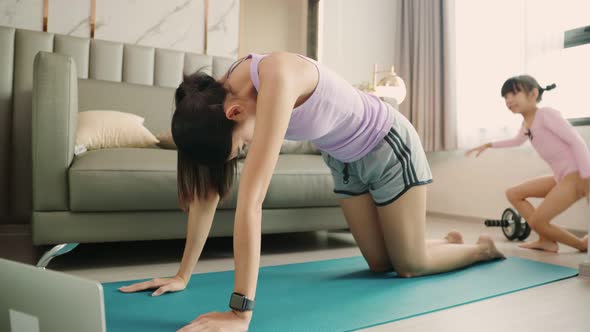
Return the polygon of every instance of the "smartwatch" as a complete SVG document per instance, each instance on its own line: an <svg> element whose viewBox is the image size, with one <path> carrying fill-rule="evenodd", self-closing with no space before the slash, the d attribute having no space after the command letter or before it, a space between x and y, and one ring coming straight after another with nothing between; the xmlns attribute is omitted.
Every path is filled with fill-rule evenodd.
<svg viewBox="0 0 590 332"><path fill-rule="evenodd" d="M253 310L255 302L254 300L251 300L247 298L242 294L234 292L231 296L230 298L229 307L232 309L240 312L249 311Z"/></svg>

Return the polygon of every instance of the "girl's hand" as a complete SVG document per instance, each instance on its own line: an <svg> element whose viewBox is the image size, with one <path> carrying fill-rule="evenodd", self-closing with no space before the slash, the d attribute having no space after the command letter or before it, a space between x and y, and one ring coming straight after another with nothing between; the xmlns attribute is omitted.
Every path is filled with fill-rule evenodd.
<svg viewBox="0 0 590 332"><path fill-rule="evenodd" d="M150 295L154 296L158 296L163 294L167 292L175 292L185 290L187 282L179 276L176 276L171 278L156 278L149 281L142 282L127 286L119 287L119 291L126 293L130 293L135 292L142 291L150 289L157 289Z"/></svg>
<svg viewBox="0 0 590 332"><path fill-rule="evenodd" d="M476 155L477 158L482 152L491 147L491 145L490 143L486 143L475 148L468 150L465 154L465 156L470 156L473 152L477 152Z"/></svg>
<svg viewBox="0 0 590 332"><path fill-rule="evenodd" d="M247 331L250 322L251 314L248 312L240 313L233 311L226 312L211 312L200 316L189 324L177 331L178 332L216 331L238 332Z"/></svg>

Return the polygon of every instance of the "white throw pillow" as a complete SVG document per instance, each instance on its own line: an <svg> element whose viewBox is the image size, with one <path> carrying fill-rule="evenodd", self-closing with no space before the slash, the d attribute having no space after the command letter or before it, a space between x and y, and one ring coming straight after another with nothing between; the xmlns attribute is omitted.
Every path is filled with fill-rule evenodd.
<svg viewBox="0 0 590 332"><path fill-rule="evenodd" d="M107 148L117 148L130 147L143 148L153 146L160 142L147 128L143 127L144 119L134 114L116 111L102 110L93 110L78 113L78 123L76 137L76 146L82 146L87 150L91 150Z"/></svg>

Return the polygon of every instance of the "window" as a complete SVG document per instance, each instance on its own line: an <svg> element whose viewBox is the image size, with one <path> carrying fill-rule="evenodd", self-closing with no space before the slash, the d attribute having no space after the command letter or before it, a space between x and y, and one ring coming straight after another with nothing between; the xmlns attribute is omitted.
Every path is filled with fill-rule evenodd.
<svg viewBox="0 0 590 332"><path fill-rule="evenodd" d="M509 77L524 73L531 75L543 86L553 83L557 84L557 89L547 92L541 105L551 106L561 111L565 118L588 117L590 113L586 96L590 93L590 84L587 80L590 75L590 66L586 63L590 57L590 44L563 49L564 31L590 25L590 0L571 0L563 3L550 0L498 0L491 2L456 0L455 7L456 24L457 110L459 147L466 148L492 140L514 136L523 118L514 115L506 108L500 90L502 83Z"/></svg>

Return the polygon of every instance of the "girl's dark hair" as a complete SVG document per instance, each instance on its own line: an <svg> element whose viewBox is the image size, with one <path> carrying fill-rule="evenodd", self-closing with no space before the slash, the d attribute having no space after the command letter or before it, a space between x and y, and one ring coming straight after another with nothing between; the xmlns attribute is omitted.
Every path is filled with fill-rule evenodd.
<svg viewBox="0 0 590 332"><path fill-rule="evenodd" d="M537 88L539 92L536 102L540 102L542 100L542 96L544 92L556 88L556 84L552 84L542 88L539 84L536 79L531 76L527 75L521 75L512 77L505 81L501 89L501 96L503 97L510 92L515 93L523 91L529 94L533 89Z"/></svg>
<svg viewBox="0 0 590 332"><path fill-rule="evenodd" d="M228 91L222 85L212 77L202 72L197 72L189 76L185 76L175 93L175 104L176 108L172 118L172 136L178 150L177 178L179 202L182 209L186 211L188 206L196 198L207 198L213 193L218 193L221 198L225 197L230 191L237 172L237 159L228 160L231 153L232 143L232 133L236 122L226 118L223 106Z"/></svg>

